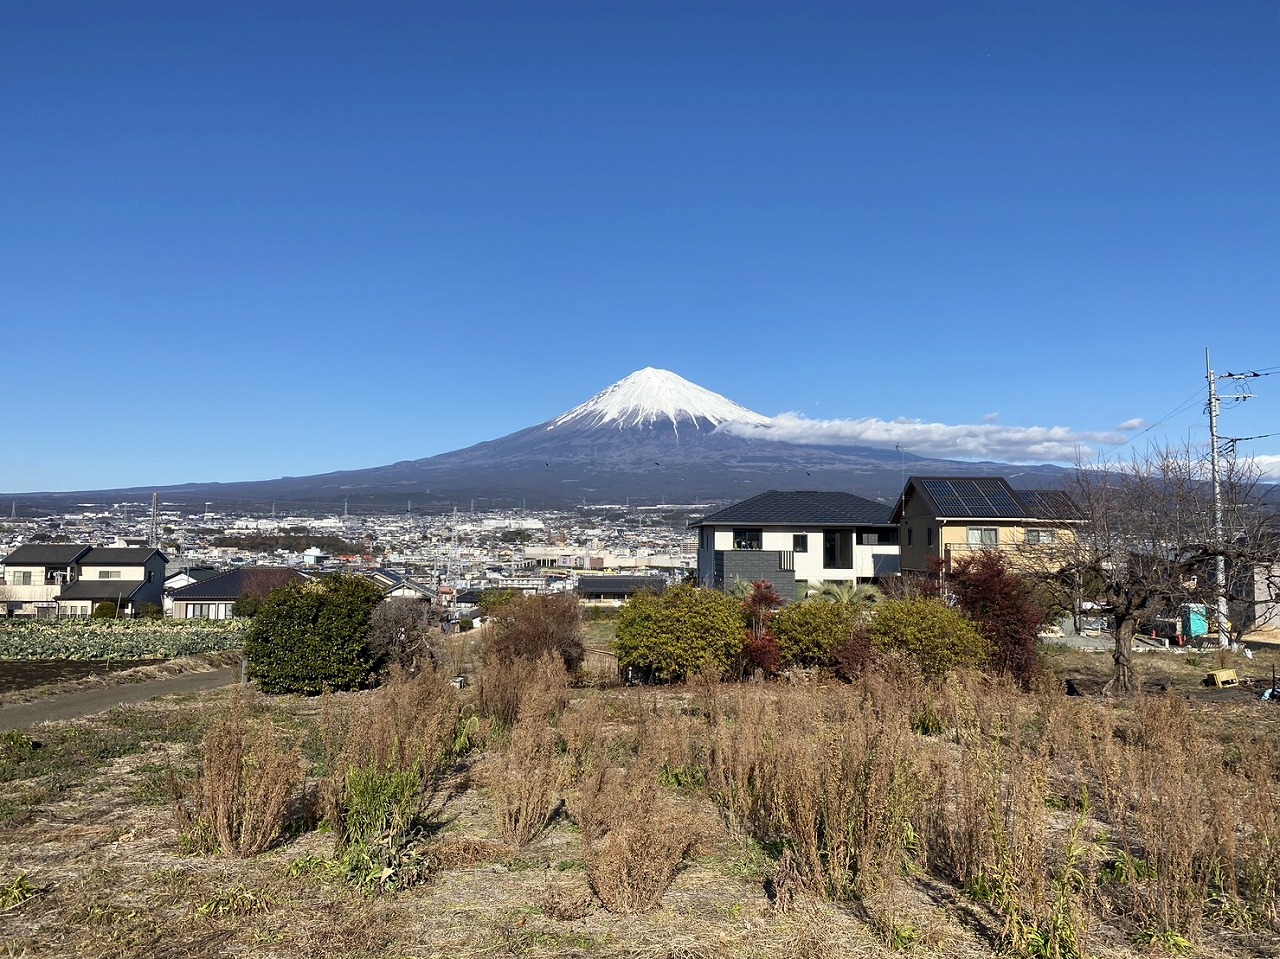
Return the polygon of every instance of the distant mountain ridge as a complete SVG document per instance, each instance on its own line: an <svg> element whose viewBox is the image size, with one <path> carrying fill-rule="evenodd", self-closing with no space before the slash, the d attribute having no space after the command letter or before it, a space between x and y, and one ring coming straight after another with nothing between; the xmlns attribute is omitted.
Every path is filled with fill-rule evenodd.
<svg viewBox="0 0 1280 959"><path fill-rule="evenodd" d="M951 475L1008 474L1008 465L940 460L871 447L805 445L762 439L748 428L739 435L727 426L766 426L770 419L666 370L642 368L555 419L456 451L373 468L267 480L39 495L42 501L117 501L159 493L167 503L236 502L244 506L293 503L341 508L343 504L388 507L410 503L415 510L436 511L474 503L481 508L550 507L608 503L646 505L735 501L771 489L840 490L892 503L908 474ZM1064 471L1056 466L1016 466L1025 486L1062 485Z"/></svg>

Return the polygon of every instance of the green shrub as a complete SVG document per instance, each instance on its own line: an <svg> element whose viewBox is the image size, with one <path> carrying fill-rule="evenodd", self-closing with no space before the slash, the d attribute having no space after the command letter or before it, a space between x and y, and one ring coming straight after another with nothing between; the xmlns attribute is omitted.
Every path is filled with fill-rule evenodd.
<svg viewBox="0 0 1280 959"><path fill-rule="evenodd" d="M372 612L383 596L380 588L366 579L340 574L321 581L291 584L268 595L247 631L245 647L249 675L267 693L319 694L326 688L334 690L353 689L366 683L375 666L375 654L368 641Z"/></svg>
<svg viewBox="0 0 1280 959"><path fill-rule="evenodd" d="M838 647L848 642L862 619L861 607L849 604L811 600L787 605L778 611L772 622L772 629L782 652L783 662L790 666L827 665Z"/></svg>
<svg viewBox="0 0 1280 959"><path fill-rule="evenodd" d="M92 619L116 619L118 616L118 608L116 603L111 601L103 601L94 606L92 613Z"/></svg>
<svg viewBox="0 0 1280 959"><path fill-rule="evenodd" d="M737 660L745 643L743 612L740 600L715 590L681 584L661 595L639 593L623 608L618 618L615 647L621 668L638 669L660 680L679 679L708 665L721 671L728 670Z"/></svg>
<svg viewBox="0 0 1280 959"><path fill-rule="evenodd" d="M897 650L907 654L927 677L938 676L960 667L977 667L987 663L991 654L991 647L972 622L940 600L925 598L905 598L879 603L867 627L873 646L882 651Z"/></svg>

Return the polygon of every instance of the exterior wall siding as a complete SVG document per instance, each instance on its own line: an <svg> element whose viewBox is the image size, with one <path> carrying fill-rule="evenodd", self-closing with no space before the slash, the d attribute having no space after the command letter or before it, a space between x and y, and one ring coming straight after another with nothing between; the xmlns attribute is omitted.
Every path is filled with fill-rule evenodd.
<svg viewBox="0 0 1280 959"><path fill-rule="evenodd" d="M141 566L107 566L82 566L79 578L85 580L116 579L135 582L146 579L146 569ZM104 573L112 575L103 576Z"/></svg>
<svg viewBox="0 0 1280 959"><path fill-rule="evenodd" d="M723 552L724 562L723 587L730 588L737 582L750 583L761 579L771 582L776 592L786 600L796 595L796 574L794 570L783 570L779 568L779 551L767 550L732 550Z"/></svg>
<svg viewBox="0 0 1280 959"><path fill-rule="evenodd" d="M815 584L824 581L865 581L896 575L899 571L899 545L895 543L866 544L859 542L866 533L874 532L884 536L896 531L880 527L848 528L854 537L851 567L831 568L824 566L823 527L763 527L760 550L734 550L732 527L716 527L711 534L703 539L698 554L698 584L715 588L731 587L735 578L748 582L767 578L777 591L788 598L794 595L796 582ZM794 551L794 538L798 533L807 536L807 549L802 552ZM745 523L741 528L758 528ZM779 554L784 554L790 562L785 562Z"/></svg>
<svg viewBox="0 0 1280 959"><path fill-rule="evenodd" d="M174 619L203 619L224 620L233 618L234 601L175 601L173 615Z"/></svg>

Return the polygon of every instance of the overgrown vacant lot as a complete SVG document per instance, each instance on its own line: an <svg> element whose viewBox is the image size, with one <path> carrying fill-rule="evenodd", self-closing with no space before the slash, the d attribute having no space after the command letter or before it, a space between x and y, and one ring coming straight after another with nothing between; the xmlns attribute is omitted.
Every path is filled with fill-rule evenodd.
<svg viewBox="0 0 1280 959"><path fill-rule="evenodd" d="M1280 705L1201 700L1198 682L1217 657L1144 659L1145 675L1169 691L1125 703L1062 695L1056 682L1027 694L975 673L930 685L892 664L853 684L719 684L709 680L671 688L569 690L557 665L490 674L461 694L434 676L403 679L375 691L304 699L228 691L187 702L160 702L5 736L0 752L0 937L7 956L552 956L1139 955L1280 956ZM1106 656L1058 654L1053 666L1087 685L1111 666ZM1269 677L1269 665L1231 663Z"/></svg>

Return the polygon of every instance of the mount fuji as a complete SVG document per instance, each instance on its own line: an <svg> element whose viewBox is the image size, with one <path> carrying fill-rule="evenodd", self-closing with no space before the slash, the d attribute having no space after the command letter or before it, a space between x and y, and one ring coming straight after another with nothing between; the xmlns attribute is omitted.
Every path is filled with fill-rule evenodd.
<svg viewBox="0 0 1280 959"><path fill-rule="evenodd" d="M1001 473L1005 465L931 459L873 447L804 445L762 438L770 419L666 370L645 368L630 375L553 420L456 451L380 467L261 481L170 486L156 490L168 502L238 501L245 506L274 502L317 505L388 506L410 502L415 510L438 511L470 504L484 509L612 504L646 505L708 503L742 499L770 489L841 490L891 503L901 490L904 475ZM1060 485L1063 471L1053 466L1018 466L1028 485ZM109 491L112 496L150 495L153 488ZM82 502L87 493L64 494Z"/></svg>

